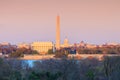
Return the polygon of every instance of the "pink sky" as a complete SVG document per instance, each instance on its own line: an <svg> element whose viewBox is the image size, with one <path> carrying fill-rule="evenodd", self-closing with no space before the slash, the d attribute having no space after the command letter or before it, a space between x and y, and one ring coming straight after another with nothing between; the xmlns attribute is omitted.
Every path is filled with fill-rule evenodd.
<svg viewBox="0 0 120 80"><path fill-rule="evenodd" d="M56 18L57 14L59 14L61 18L61 44L66 36L67 36L71 44L72 43L79 42L83 40L85 42L97 44L109 42L120 42L120 37L119 39L120 31L120 1L118 0L0 0L0 42L5 42L3 41L14 43L24 42L43 41L51 41L55 42Z"/></svg>

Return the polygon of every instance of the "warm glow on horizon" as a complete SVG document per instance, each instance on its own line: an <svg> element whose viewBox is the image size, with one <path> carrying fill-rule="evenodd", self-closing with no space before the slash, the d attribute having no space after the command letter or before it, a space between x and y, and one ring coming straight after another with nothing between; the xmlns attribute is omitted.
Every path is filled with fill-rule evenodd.
<svg viewBox="0 0 120 80"><path fill-rule="evenodd" d="M101 43L112 42L116 42L120 43L120 37L119 39L120 29L120 1L118 0L69 0L0 0L0 42L9 42L14 43L25 42L42 41L53 41L55 44L56 36L56 17L59 13L60 18L61 18L60 22L61 32L61 42L63 42L64 38L67 36L70 42L70 43L74 43L78 42L83 41L90 43L100 44Z"/></svg>

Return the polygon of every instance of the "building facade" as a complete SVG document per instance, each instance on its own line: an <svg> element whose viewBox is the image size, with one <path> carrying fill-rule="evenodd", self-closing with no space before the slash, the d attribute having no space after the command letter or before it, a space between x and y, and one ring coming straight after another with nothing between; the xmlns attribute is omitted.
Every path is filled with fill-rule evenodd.
<svg viewBox="0 0 120 80"><path fill-rule="evenodd" d="M66 37L64 40L64 43L59 46L62 48L67 48L72 46L73 45L69 44L69 41Z"/></svg>
<svg viewBox="0 0 120 80"><path fill-rule="evenodd" d="M33 42L31 45L31 47L32 49L37 51L41 54L45 54L49 51L47 50L53 49L54 46L52 42Z"/></svg>

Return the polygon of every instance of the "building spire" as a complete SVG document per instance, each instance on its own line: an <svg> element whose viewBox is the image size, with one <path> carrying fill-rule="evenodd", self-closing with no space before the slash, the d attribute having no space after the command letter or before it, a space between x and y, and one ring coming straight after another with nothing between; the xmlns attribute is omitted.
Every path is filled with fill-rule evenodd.
<svg viewBox="0 0 120 80"><path fill-rule="evenodd" d="M57 15L56 20L56 49L59 50L60 48L60 17L61 16Z"/></svg>

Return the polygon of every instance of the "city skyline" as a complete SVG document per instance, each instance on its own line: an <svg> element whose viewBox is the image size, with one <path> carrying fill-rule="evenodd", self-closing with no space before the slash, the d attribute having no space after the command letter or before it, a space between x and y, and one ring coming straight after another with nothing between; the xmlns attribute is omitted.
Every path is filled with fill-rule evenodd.
<svg viewBox="0 0 120 80"><path fill-rule="evenodd" d="M37 1L29 0L4 0L0 0L0 38L1 36L0 42L9 42L14 44L22 42L26 42L30 43L34 41L51 41L55 43L56 31L56 17L59 13L60 18L61 18L60 22L62 23L60 25L61 29L61 44L67 35L68 38L70 43L77 43L81 41L84 41L89 43L98 44L102 44L108 42L115 42L119 43L120 41L119 35L120 33L119 28L120 30L120 1L116 0L109 0L111 1L103 0L99 1L91 0L93 1L85 0L87 1L79 0L65 0L67 1L61 0L57 0L59 1L53 0L49 1L49 0L42 1L36 0Z"/></svg>

